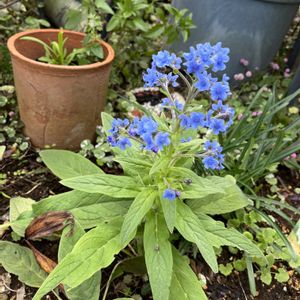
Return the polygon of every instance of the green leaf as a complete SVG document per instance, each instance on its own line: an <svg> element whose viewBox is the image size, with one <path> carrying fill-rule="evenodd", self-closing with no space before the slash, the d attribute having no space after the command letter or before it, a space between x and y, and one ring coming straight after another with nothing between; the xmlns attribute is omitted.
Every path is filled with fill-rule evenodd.
<svg viewBox="0 0 300 300"><path fill-rule="evenodd" d="M232 273L233 269L232 263L227 263L226 265L222 264L219 265L219 269L220 273L226 276L230 275Z"/></svg>
<svg viewBox="0 0 300 300"><path fill-rule="evenodd" d="M153 165L150 170L149 175L152 175L156 173L159 173L168 169L168 166L170 162L170 158L165 156L157 157Z"/></svg>
<svg viewBox="0 0 300 300"><path fill-rule="evenodd" d="M33 300L37 300L39 299L62 282L72 289L76 287L89 278L98 271L110 265L114 259L114 256L125 246L120 244L120 234L119 236L120 221L112 223L102 224L83 235L75 245L71 253L67 254L57 266L49 275L35 295Z"/></svg>
<svg viewBox="0 0 300 300"><path fill-rule="evenodd" d="M160 199L160 200L162 207L165 220L168 228L171 233L173 232L176 222L176 206L177 200L173 201L171 201L164 199L161 195ZM162 193L160 193L161 194L162 196Z"/></svg>
<svg viewBox="0 0 300 300"><path fill-rule="evenodd" d="M70 151L64 150L44 150L40 152L41 158L48 168L59 178L64 179L81 176L83 175L100 174L104 172L98 167L90 161L79 154Z"/></svg>
<svg viewBox="0 0 300 300"><path fill-rule="evenodd" d="M27 211L32 211L32 205L36 203L35 201L29 198L17 197L10 199L10 209L9 216L10 222L12 222L16 221L19 216L23 213Z"/></svg>
<svg viewBox="0 0 300 300"><path fill-rule="evenodd" d="M135 17L133 20L133 23L136 28L141 30L142 31L147 32L149 29L149 24L143 21L143 19L138 16L139 17Z"/></svg>
<svg viewBox="0 0 300 300"><path fill-rule="evenodd" d="M163 299L168 300L170 292L169 289L171 284L172 274L172 267L173 263L172 254L171 244L168 239L169 239L169 232L164 220L163 216L157 213L152 212L147 215L144 231L144 243L145 259L149 278L153 297L154 300L158 300Z"/></svg>
<svg viewBox="0 0 300 300"><path fill-rule="evenodd" d="M10 201L10 213L9 211L10 224L9 224L13 231L16 233L20 236L24 236L24 233L27 227L33 218L32 211L32 205L36 203L35 201L29 198L17 197L15 198L11 198Z"/></svg>
<svg viewBox="0 0 300 300"><path fill-rule="evenodd" d="M36 215L40 215L49 211L55 211L59 210L64 211L64 210L68 211L73 209L91 205L101 203L114 202L118 201L122 201L124 199L115 199L111 197L105 195L99 194L86 193L81 191L73 190L74 191L67 192L60 194L48 197L38 202L33 205L33 210Z"/></svg>
<svg viewBox="0 0 300 300"><path fill-rule="evenodd" d="M192 199L187 202L190 207L194 213L202 213L215 215L216 214L222 214L234 211L244 207L251 203L240 189L236 184L234 179L230 176L226 176L225 178L213 176L208 179L217 186L222 188L224 190L224 194L219 193L210 195L199 199Z"/></svg>
<svg viewBox="0 0 300 300"><path fill-rule="evenodd" d="M95 175L89 175L77 177L66 179L61 181L62 184L68 187L73 189L78 190L89 193L98 193L117 198L131 198L135 197L138 193L140 187L137 181L130 177L126 176L122 176L103 174Z"/></svg>
<svg viewBox="0 0 300 300"><path fill-rule="evenodd" d="M0 262L1 264L7 272L14 274L18 277L19 281L29 286L35 287L39 287L43 282L48 275L41 269L36 260L31 250L29 249L13 243L5 241L0 241Z"/></svg>
<svg viewBox="0 0 300 300"><path fill-rule="evenodd" d="M272 281L272 276L270 270L271 269L265 268L261 270L261 273L260 278L262 282L268 285L270 285Z"/></svg>
<svg viewBox="0 0 300 300"><path fill-rule="evenodd" d="M96 0L95 3L96 7L100 9L109 14L114 14L114 12L111 8L107 3L105 0Z"/></svg>
<svg viewBox="0 0 300 300"><path fill-rule="evenodd" d="M70 211L81 226L85 229L94 227L104 222L106 222L118 217L126 214L130 203L127 201L125 202L120 202L112 203L114 202L104 203L100 203L96 204L73 209Z"/></svg>
<svg viewBox="0 0 300 300"><path fill-rule="evenodd" d="M102 112L101 115L102 125L104 130L107 136L108 135L109 137L110 133L108 132L112 127L112 122L114 118L109 114L105 112Z"/></svg>
<svg viewBox="0 0 300 300"><path fill-rule="evenodd" d="M232 228L226 228L222 222L216 221L210 217L206 215L197 213L199 224L204 231L205 229L205 235L206 237L214 247L219 247L223 245L232 246L244 251L251 256L261 257L267 262L261 250L245 236L236 230Z"/></svg>
<svg viewBox="0 0 300 300"><path fill-rule="evenodd" d="M199 176L192 171L186 168L178 167L174 167L170 169L169 177L178 179L185 183L187 179L192 181L192 184L185 184L184 190L181 194L182 199L199 199L211 195L216 194L220 194L224 195L224 191L223 188L217 185L210 180Z"/></svg>
<svg viewBox="0 0 300 300"><path fill-rule="evenodd" d="M74 300L83 300L81 299L97 300L99 299L100 291L101 272L96 272L93 276L82 283L78 286L72 289L66 288L66 292L69 299ZM60 262L67 254L71 252L73 248L78 241L85 233L82 227L75 221L74 227L70 233L71 228L67 227L63 230L62 235L60 241L58 255L58 262Z"/></svg>
<svg viewBox="0 0 300 300"><path fill-rule="evenodd" d="M83 15L81 11L77 9L68 8L67 15L66 14L67 20L65 26L66 29L74 30L78 30L80 27L80 23L81 23L83 19Z"/></svg>
<svg viewBox="0 0 300 300"><path fill-rule="evenodd" d="M145 156L144 159L140 158L125 156L118 156L113 160L119 163L121 165L125 175L135 176L139 176L144 177L148 175L150 170L152 166L151 162L147 161L147 159Z"/></svg>
<svg viewBox="0 0 300 300"><path fill-rule="evenodd" d="M208 300L201 286L200 282L195 274L189 266L189 262L188 258L181 256L179 252L173 247L172 251L173 255L173 272L172 281L170 289L170 300Z"/></svg>
<svg viewBox="0 0 300 300"><path fill-rule="evenodd" d="M136 197L132 203L126 215L125 216L123 224L121 230L121 237L122 245L133 234L144 217L147 213L152 207L157 196L157 191L150 189L143 189Z"/></svg>
<svg viewBox="0 0 300 300"><path fill-rule="evenodd" d="M285 268L280 268L276 271L279 272L275 274L275 279L279 282L284 283L282 282L287 282L289 279L289 274Z"/></svg>
<svg viewBox="0 0 300 300"><path fill-rule="evenodd" d="M107 25L107 28L106 28L108 32L112 31L118 27L120 26L121 22L121 20L119 16L118 15L114 15L110 20Z"/></svg>
<svg viewBox="0 0 300 300"><path fill-rule="evenodd" d="M177 201L177 206L176 227L182 236L187 240L196 244L200 252L204 259L215 273L218 272L218 266L216 256L213 248L211 244L209 239L206 238L206 233L201 223L197 217L188 206L181 201Z"/></svg>

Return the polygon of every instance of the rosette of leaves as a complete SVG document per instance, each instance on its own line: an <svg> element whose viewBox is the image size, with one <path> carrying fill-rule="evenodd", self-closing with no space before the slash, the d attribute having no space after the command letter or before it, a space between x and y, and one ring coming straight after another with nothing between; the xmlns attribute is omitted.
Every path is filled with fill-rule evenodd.
<svg viewBox="0 0 300 300"><path fill-rule="evenodd" d="M73 235L61 234L60 249L68 249L59 258L59 263L42 284L33 299L39 299L63 282L67 294L88 284L92 290L89 299L99 299L99 271L112 263L116 255L136 237L143 241L139 251L144 258L154 299L207 299L200 282L190 267L187 259L181 255L172 242L173 233L179 234L187 241L195 244L203 258L214 272L219 272L215 248L225 245L238 248L249 256L265 260L261 250L242 234L233 228L227 228L222 222L214 220L213 215L235 211L250 204L231 176L223 177L216 176L200 177L190 169L196 157L202 157L203 166L208 169L221 169L224 158L221 153L222 147L217 143L207 139L220 130L225 131L230 124L231 109L222 103L230 92L226 76L220 81L211 76L210 69L217 71L225 68L224 64L228 59L228 50L218 45L199 45L184 55L184 60L164 50L153 57L154 63L144 76L145 84L160 86L168 98L164 100L161 114L158 115L145 111L146 115L140 119L126 120L114 119L106 113L102 113L102 123L109 142L115 155L113 160L122 166L124 175L105 174L100 168L78 154L62 150L45 150L41 152L42 160L53 173L62 179L61 184L73 189L69 192L50 197L32 205L30 209L12 220L7 226L17 227L20 236L24 236L24 229L36 216L53 211L65 211L73 215L74 221ZM189 90L185 104L180 104L169 94L169 84L176 85L177 76L184 78ZM192 100L200 91L208 91L216 104L210 103L213 108L204 113L203 108L196 105ZM185 77L178 69L183 65L190 77ZM207 61L200 59L203 54Z"/></svg>

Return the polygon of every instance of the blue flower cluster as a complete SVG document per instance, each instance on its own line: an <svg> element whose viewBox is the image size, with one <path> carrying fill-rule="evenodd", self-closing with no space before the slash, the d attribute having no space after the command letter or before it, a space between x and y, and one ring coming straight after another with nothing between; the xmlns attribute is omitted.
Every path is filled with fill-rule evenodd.
<svg viewBox="0 0 300 300"><path fill-rule="evenodd" d="M131 138L140 142L143 149L151 151L155 153L163 149L171 143L170 136L168 132L158 131L158 125L156 121L149 117L144 116L140 119L136 117L131 123L127 119L123 120L119 119L114 119L112 123L112 128L108 131L112 134L108 138L108 142L114 147L118 147L122 150L132 146L130 139Z"/></svg>
<svg viewBox="0 0 300 300"><path fill-rule="evenodd" d="M214 169L219 170L224 168L222 164L224 161L224 156L222 153L223 148L222 148L218 142L214 141L206 141L204 144L204 150L206 151L206 155L203 161L205 168L210 169Z"/></svg>
<svg viewBox="0 0 300 300"><path fill-rule="evenodd" d="M178 86L177 80L179 75L175 75L171 72L165 74L165 69L168 68L173 71L184 68L187 73L195 76L196 80L195 86L199 92L210 91L211 99L215 101L224 101L230 94L230 90L228 80L230 79L224 74L221 81L220 81L211 74L213 73L208 73L208 70L216 72L225 70L226 64L229 60L229 48L222 48L222 44L218 43L213 46L209 43L204 44L199 44L195 47L197 48L191 47L190 52L182 54L184 61L182 64L182 59L178 57L173 53L170 53L166 50L158 52L158 54L152 56L153 60L151 68L148 68L143 77L146 87L150 87L159 86L164 87L171 85L174 87Z"/></svg>

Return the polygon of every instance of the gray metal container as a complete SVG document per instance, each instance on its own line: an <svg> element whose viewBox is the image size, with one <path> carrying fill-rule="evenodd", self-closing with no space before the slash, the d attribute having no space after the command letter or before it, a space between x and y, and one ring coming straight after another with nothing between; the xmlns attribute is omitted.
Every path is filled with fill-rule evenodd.
<svg viewBox="0 0 300 300"><path fill-rule="evenodd" d="M177 51L187 51L189 47L200 43L209 42L214 43L221 41L223 45L230 48L230 59L226 73L231 77L237 73L245 71L239 62L242 57L250 61L249 70L263 69L270 63L279 49L295 15L299 6L300 0L174 0L173 3L179 9L188 8L193 14L193 21L198 28L191 30L191 36L186 43L177 42L172 46L172 50Z"/></svg>

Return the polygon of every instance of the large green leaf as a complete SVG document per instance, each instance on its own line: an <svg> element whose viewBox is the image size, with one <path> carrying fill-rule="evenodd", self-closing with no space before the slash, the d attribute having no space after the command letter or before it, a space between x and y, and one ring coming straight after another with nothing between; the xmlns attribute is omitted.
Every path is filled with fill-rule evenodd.
<svg viewBox="0 0 300 300"><path fill-rule="evenodd" d="M177 201L177 208L176 227L182 236L187 240L196 244L200 252L204 259L215 273L219 272L218 271L218 265L215 253L212 245L210 240L206 236L206 232L203 228L201 223L197 217L188 206L181 201Z"/></svg>
<svg viewBox="0 0 300 300"><path fill-rule="evenodd" d="M173 247L172 251L173 255L173 273L171 286L170 291L170 300L207 300L207 298L196 275L189 266L188 259L181 256L179 252Z"/></svg>
<svg viewBox="0 0 300 300"><path fill-rule="evenodd" d="M99 271L94 274L93 276L82 283L78 286L72 289L65 288L67 295L70 300L83 300L81 299L97 300L99 299L100 291L101 272ZM70 232L71 228L67 227L63 230L59 246L58 257L58 262L60 262L67 254L71 252L73 248L78 241L85 233L82 227L75 221L74 227L71 235Z"/></svg>
<svg viewBox="0 0 300 300"><path fill-rule="evenodd" d="M170 177L181 180L185 185L184 190L181 194L181 199L198 199L209 195L218 194L223 194L225 193L223 188L215 184L206 178L201 177L196 174L192 171L186 168L178 167L172 167L169 173Z"/></svg>
<svg viewBox="0 0 300 300"><path fill-rule="evenodd" d="M63 150L51 150L44 150L39 153L43 161L50 170L59 178L64 179L85 175L98 174L102 174L103 172L102 170L90 161L82 156L71 151Z"/></svg>
<svg viewBox="0 0 300 300"><path fill-rule="evenodd" d="M151 189L145 188L138 194L132 203L126 215L125 216L121 231L121 238L123 243L136 231L137 227L141 222L144 217L147 213L152 207L155 199L157 196L157 191Z"/></svg>
<svg viewBox="0 0 300 300"><path fill-rule="evenodd" d="M105 195L93 193L89 193L76 190L48 197L38 202L33 205L33 210L36 215L40 215L49 211L55 211L59 210L64 211L64 210L69 211L73 209L91 205L95 204L113 202L123 201L125 199L118 199L110 197Z"/></svg>
<svg viewBox="0 0 300 300"><path fill-rule="evenodd" d="M50 274L37 292L33 299L33 300L37 300L54 288L60 283L62 282L70 288L75 288L101 269L110 265L114 259L114 256L126 245L121 245L119 232L121 223L120 221L112 223L106 223L102 224L83 235L75 245L71 253L67 254L57 266Z"/></svg>
<svg viewBox="0 0 300 300"><path fill-rule="evenodd" d="M141 177L147 176L152 165L150 161L145 157L139 158L127 156L117 156L114 160L119 163L120 163L124 171L125 175L138 176L143 176Z"/></svg>
<svg viewBox="0 0 300 300"><path fill-rule="evenodd" d="M119 198L132 198L136 196L139 192L140 186L139 182L130 177L126 176L122 176L103 174L97 175L89 175L83 176L62 180L61 183L66 186L74 189L90 193L98 193L107 195L112 197Z"/></svg>
<svg viewBox="0 0 300 300"><path fill-rule="evenodd" d="M127 213L129 206L129 201L124 202L120 202L100 203L92 205L86 206L81 207L70 210L70 211L83 228L85 229L94 227L100 224L111 220L117 217L125 215Z"/></svg>
<svg viewBox="0 0 300 300"><path fill-rule="evenodd" d="M36 260L31 250L29 249L13 243L5 241L0 241L0 262L4 269L8 272L16 275L20 281L29 286L35 287L39 287L43 282L48 275L41 269Z"/></svg>
<svg viewBox="0 0 300 300"><path fill-rule="evenodd" d="M163 216L155 212L151 212L147 215L144 231L144 243L145 259L149 278L153 297L154 300L159 300L161 299L168 300L170 292L169 289L171 284L172 274L172 267L173 263L172 254L171 244L168 239L169 239L169 232L165 222Z"/></svg>
<svg viewBox="0 0 300 300"><path fill-rule="evenodd" d="M205 235L212 245L216 247L220 247L222 245L232 246L244 251L251 256L264 257L264 256L261 250L245 236L236 230L232 228L226 228L222 222L216 221L210 217L206 215L197 213L199 224L205 231Z"/></svg>
<svg viewBox="0 0 300 300"><path fill-rule="evenodd" d="M215 214L221 214L226 213L237 210L250 204L251 203L237 185L233 177L229 176L223 178L214 176L207 179L213 183L224 190L224 194L218 193L203 197L199 197L199 199L192 199L187 202L190 207L194 213L198 213Z"/></svg>

